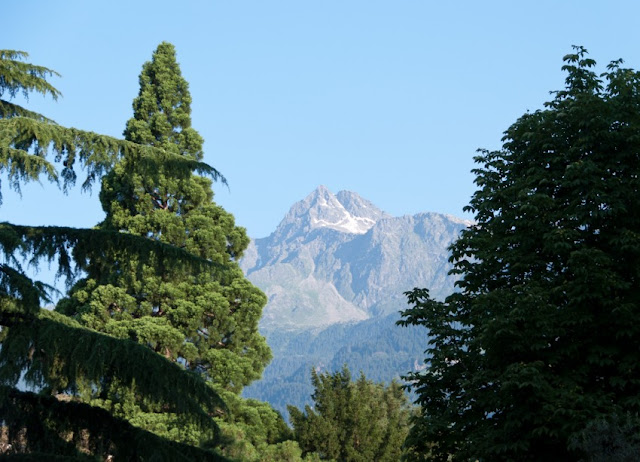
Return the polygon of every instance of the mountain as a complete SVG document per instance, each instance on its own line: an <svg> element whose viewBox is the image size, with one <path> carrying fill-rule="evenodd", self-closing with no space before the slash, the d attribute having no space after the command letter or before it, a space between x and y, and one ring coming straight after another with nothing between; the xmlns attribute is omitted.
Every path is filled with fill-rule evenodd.
<svg viewBox="0 0 640 462"><path fill-rule="evenodd" d="M264 331L321 329L336 323L353 322L394 313L405 306L404 292L415 287L429 287L433 296L442 298L453 291L454 280L447 275L450 268L447 247L470 222L446 215L434 213L423 213L411 216L393 217L353 192L341 191L334 195L325 186L320 186L303 200L294 204L273 233L268 237L254 240L247 250L241 264L248 278L268 295L269 302L263 312L261 327Z"/></svg>
<svg viewBox="0 0 640 462"><path fill-rule="evenodd" d="M410 371L422 368L428 333L421 327L402 328L395 325L401 310L407 308L404 292L416 287L427 287L435 298L442 299L453 291L455 279L449 275L448 247L471 222L447 215L430 213L393 217L352 191L341 191L335 194L322 185L305 198L294 204L271 236L253 240L240 264L249 279L266 293L269 300L260 323L261 332L266 336L275 357L266 369L261 381L245 389L245 396L268 401L283 413L288 403L300 407L309 404L313 389L310 382L310 368L334 371L347 364L356 376L360 370L373 380L387 382Z"/></svg>

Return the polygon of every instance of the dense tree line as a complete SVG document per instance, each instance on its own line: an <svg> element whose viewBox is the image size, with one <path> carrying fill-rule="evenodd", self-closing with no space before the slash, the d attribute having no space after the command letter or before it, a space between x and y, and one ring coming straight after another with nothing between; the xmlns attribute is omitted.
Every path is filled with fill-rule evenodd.
<svg viewBox="0 0 640 462"><path fill-rule="evenodd" d="M245 389L245 396L267 401L286 416L287 405L292 405L301 409L312 402L313 387L309 372L312 367L324 372L340 371L345 363L351 371L362 371L368 379L378 382L390 382L393 378L400 380L400 376L416 366L420 367L425 347L424 329L420 327L400 329L394 325L400 317L397 313L380 318L374 318L354 324L338 324L331 326L314 336L307 332L297 333L272 331L267 333L268 341L273 350L274 359L264 371L263 378Z"/></svg>

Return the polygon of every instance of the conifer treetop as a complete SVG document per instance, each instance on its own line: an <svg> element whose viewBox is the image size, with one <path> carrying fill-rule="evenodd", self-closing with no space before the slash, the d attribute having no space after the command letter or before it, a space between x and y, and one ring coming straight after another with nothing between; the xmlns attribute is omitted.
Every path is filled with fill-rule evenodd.
<svg viewBox="0 0 640 462"><path fill-rule="evenodd" d="M127 123L124 135L127 140L144 145L152 145L173 153L190 157L196 160L202 160L203 154L202 148L203 139L191 126L191 97L186 80L182 76L177 60L174 45L163 41L154 52L151 61L145 63L139 78L140 92L133 102L134 115Z"/></svg>

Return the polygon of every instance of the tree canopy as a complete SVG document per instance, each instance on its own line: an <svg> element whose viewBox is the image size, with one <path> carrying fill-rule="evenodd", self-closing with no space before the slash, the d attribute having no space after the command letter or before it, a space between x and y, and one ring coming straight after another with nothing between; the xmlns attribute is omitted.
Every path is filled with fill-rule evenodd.
<svg viewBox="0 0 640 462"><path fill-rule="evenodd" d="M29 278L23 267L22 256L35 266L41 258L58 262L60 275L72 277L100 254L119 252L123 258L136 260L135 274L155 274L165 268L194 267L212 269L217 266L209 259L168 243L116 230L85 230L56 227L26 227L2 222L0 226L0 247L3 259L0 268L0 413L3 417L0 438L4 459L37 460L90 460L112 456L120 460L224 460L220 456L206 449L170 441L133 426L102 409L80 403L77 398L88 390L99 394L116 381L124 389L132 390L138 402L152 403L174 413L178 421L215 433L218 428L211 416L225 408L219 394L196 373L189 371L129 339L119 339L91 329L66 316L40 308L41 301L48 301L48 286ZM56 98L61 94L45 79L56 72L24 62L27 53L3 49L0 53L0 98L0 120L0 172L8 178L10 187L18 189L22 183L43 176L66 187L74 183L77 162L89 173L83 185L88 186L120 160L136 159L143 170L155 171L161 166L169 167L176 178L188 177L194 169L219 177L217 170L195 159L184 159L174 152L65 127L9 101L19 93L38 92ZM20 380L37 392L32 394L17 386ZM151 260L154 268L144 268Z"/></svg>
<svg viewBox="0 0 640 462"><path fill-rule="evenodd" d="M403 324L423 324L430 332L426 371L408 375L423 413L415 419L407 443L415 460L577 460L581 457L589 458L584 445L575 445L576 437L599 421L611 421L629 414L637 428L640 404L640 290L640 74L614 60L600 76L584 48L576 47L575 52L564 57L565 85L543 109L522 115L505 133L501 151L481 151L475 160L482 166L474 170L478 188L466 210L474 212L476 221L452 246L453 274L460 275L459 290L441 303L432 300L425 288L407 292L411 308L403 312Z"/></svg>
<svg viewBox="0 0 640 462"><path fill-rule="evenodd" d="M100 198L106 216L96 229L144 238L185 251L207 262L210 266L166 265L155 259L144 261L122 249L106 249L102 253L89 255L85 268L86 276L71 289L68 297L60 301L56 310L74 318L83 325L119 338L126 338L145 345L169 359L202 376L213 389L237 393L259 376L272 356L265 340L258 332L258 322L267 298L245 278L237 263L249 242L245 229L237 226L233 216L213 201L212 180L193 173L176 176L172 166L160 162L152 172L136 157L124 157L103 177ZM140 90L133 102L133 116L127 123L124 132L126 141L159 149L174 156L193 162L201 162L203 140L191 124L190 108L191 98L187 83L181 74L173 45L164 42L154 51L151 61L144 64L139 78ZM89 396L90 402L102 405L139 426L179 441L200 444L211 436L188 427L175 425L173 414L156 405L132 405L116 383L107 397Z"/></svg>
<svg viewBox="0 0 640 462"><path fill-rule="evenodd" d="M315 453L322 459L345 461L399 461L402 453L402 445L408 431L408 424L410 409L408 399L399 384L394 382L387 386L380 383L374 383L361 374L357 381L353 382L347 366L334 373L318 374L313 368L312 377L314 406L305 406L304 412L293 406L288 407L294 430L294 435L304 453Z"/></svg>

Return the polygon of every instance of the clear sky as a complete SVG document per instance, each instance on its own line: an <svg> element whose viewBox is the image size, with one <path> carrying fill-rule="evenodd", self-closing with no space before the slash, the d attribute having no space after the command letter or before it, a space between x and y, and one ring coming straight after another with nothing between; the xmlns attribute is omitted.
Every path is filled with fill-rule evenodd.
<svg viewBox="0 0 640 462"><path fill-rule="evenodd" d="M174 43L184 77L191 84L193 125L205 139L205 160L228 178L231 190L215 185L216 198L254 238L270 234L291 205L322 183L335 192L342 189L354 190L394 216L431 210L460 216L475 188L471 171L476 148L499 149L503 131L527 110L536 110L563 84L562 59L574 43L586 47L603 72L608 61L623 57L629 67L640 68L640 3L633 1L429 1L425 0L221 1L43 1L3 1L0 48L28 51L31 62L55 69L63 76L52 80L65 96L57 102L33 95L27 107L44 113L59 123L119 137L132 113L131 102L137 94L140 68L161 41ZM92 227L104 217L96 193L81 195L77 189L65 197L48 183L26 187L22 200L3 186L4 204L0 210L0 220L23 224L53 224Z"/></svg>

